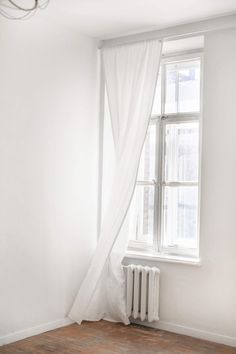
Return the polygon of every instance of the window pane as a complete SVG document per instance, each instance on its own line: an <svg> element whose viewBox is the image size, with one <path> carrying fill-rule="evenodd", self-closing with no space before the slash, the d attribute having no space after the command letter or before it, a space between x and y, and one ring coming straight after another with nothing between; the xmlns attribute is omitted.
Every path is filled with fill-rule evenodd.
<svg viewBox="0 0 236 354"><path fill-rule="evenodd" d="M143 186L137 185L135 191L129 212L130 224L129 232L131 240L144 241L142 242L152 243L153 239L153 234L154 212L154 186Z"/></svg>
<svg viewBox="0 0 236 354"><path fill-rule="evenodd" d="M182 186L180 187L165 187L164 192L164 219L163 217L164 225L164 242L163 247L171 247L178 246L184 248L197 248L197 226L198 204L198 187L188 187Z"/></svg>
<svg viewBox="0 0 236 354"><path fill-rule="evenodd" d="M161 68L158 77L157 85L155 93L154 102L153 101L152 115L160 115L161 113Z"/></svg>
<svg viewBox="0 0 236 354"><path fill-rule="evenodd" d="M194 112L200 110L200 61L193 61L187 62L179 63L178 67L179 85L179 93L178 112Z"/></svg>
<svg viewBox="0 0 236 354"><path fill-rule="evenodd" d="M141 181L149 181L155 179L155 159L156 137L156 124L150 124L148 129L146 138L141 157L140 162L138 174L138 180Z"/></svg>
<svg viewBox="0 0 236 354"><path fill-rule="evenodd" d="M189 123L166 124L165 133L165 181L170 182L175 182L188 181L190 182L198 180L198 172L199 150L199 122L187 122Z"/></svg>
<svg viewBox="0 0 236 354"><path fill-rule="evenodd" d="M185 61L173 64L166 64L165 93L165 113L177 113L196 112L200 110L200 60L194 60L190 61Z"/></svg>
<svg viewBox="0 0 236 354"><path fill-rule="evenodd" d="M178 73L177 70L177 65L175 64L169 64L167 65L166 66L166 79L165 106L165 113L176 113L177 111L177 102L176 97L177 99L176 85Z"/></svg>

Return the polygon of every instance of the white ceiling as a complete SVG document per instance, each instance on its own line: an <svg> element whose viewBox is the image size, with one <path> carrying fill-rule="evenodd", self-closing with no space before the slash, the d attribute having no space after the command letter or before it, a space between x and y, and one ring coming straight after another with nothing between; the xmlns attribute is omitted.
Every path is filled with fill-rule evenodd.
<svg viewBox="0 0 236 354"><path fill-rule="evenodd" d="M47 11L56 15L58 19L68 23L79 30L93 37L104 39L149 30L163 28L171 26L200 20L236 12L236 0L52 0Z"/></svg>

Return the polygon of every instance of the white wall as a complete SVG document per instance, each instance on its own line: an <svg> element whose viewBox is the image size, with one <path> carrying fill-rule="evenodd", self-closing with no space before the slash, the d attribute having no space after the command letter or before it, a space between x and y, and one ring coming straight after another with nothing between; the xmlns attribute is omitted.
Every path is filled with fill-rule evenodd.
<svg viewBox="0 0 236 354"><path fill-rule="evenodd" d="M205 38L204 71L204 103L202 161L201 222L201 249L202 267L197 267L186 265L163 263L158 263L161 273L160 314L162 327L236 345L236 91L235 87L236 81L236 29L208 34ZM223 337L219 335L233 337L234 341ZM205 332L210 332L220 336L211 335ZM189 327L197 330L188 330ZM141 261L130 260L137 263ZM185 326L183 328L174 325Z"/></svg>
<svg viewBox="0 0 236 354"><path fill-rule="evenodd" d="M96 234L96 186L97 170L96 151L97 147L96 84L97 69L95 44L92 40L54 22L48 22L36 17L26 22L0 22L0 337L17 331L53 321L65 317L84 273L95 244ZM162 322L236 338L236 219L235 215L236 195L236 106L235 101L236 63L236 29L207 34L205 41L204 108L201 219L201 247L202 267L176 264L157 263L161 270L160 316Z"/></svg>
<svg viewBox="0 0 236 354"><path fill-rule="evenodd" d="M0 257L0 337L21 330L65 318L85 271L96 242L97 135L98 125L96 88L97 90L97 54L95 41L77 33L71 28L60 25L42 13L25 22L19 22L0 20Z"/></svg>

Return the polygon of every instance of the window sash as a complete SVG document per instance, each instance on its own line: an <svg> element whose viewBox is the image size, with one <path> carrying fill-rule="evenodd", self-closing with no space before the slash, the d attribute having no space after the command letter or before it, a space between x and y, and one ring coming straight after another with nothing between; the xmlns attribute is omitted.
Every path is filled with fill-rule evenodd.
<svg viewBox="0 0 236 354"><path fill-rule="evenodd" d="M155 124L156 128L156 144L155 148L156 154L155 169L156 175L154 180L137 180L136 184L142 186L154 186L155 190L154 195L154 205L153 246L143 241L129 240L129 250L141 250L148 253L153 252L164 254L174 254L186 256L198 256L199 250L199 230L197 230L197 248L185 248L173 246L166 247L163 245L164 235L163 231L164 227L164 191L165 187L175 187L194 186L198 187L198 211L197 220L199 224L199 209L200 205L199 190L200 164L199 165L198 180L189 182L185 181L176 182L172 181L165 182L164 177L164 168L165 158L164 154L165 124L178 124L196 121L200 123L201 114L201 110L198 112L169 113L165 115L165 99L166 89L165 85L166 79L166 64L176 62L200 60L200 106L201 108L202 84L202 65L201 54L188 55L181 57L163 59L161 65L161 114L159 115L152 114L150 118L150 124ZM199 145L199 163L200 161L200 143ZM200 130L199 128L199 143L200 141Z"/></svg>

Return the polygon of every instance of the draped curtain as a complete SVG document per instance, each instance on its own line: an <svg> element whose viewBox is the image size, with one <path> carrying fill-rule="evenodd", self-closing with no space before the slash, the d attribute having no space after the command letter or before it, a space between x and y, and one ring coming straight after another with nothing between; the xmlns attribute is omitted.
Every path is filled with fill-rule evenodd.
<svg viewBox="0 0 236 354"><path fill-rule="evenodd" d="M159 40L150 40L137 43L102 49L102 56L110 112L116 159L114 175L110 198L106 214L104 218L96 250L90 265L68 316L80 324L82 320L97 320L104 319L112 321L120 321L128 325L129 321L126 312L124 271L121 265L127 244L128 235L124 227L124 222L133 195L141 153L147 130L153 102L159 68L162 44Z"/></svg>

